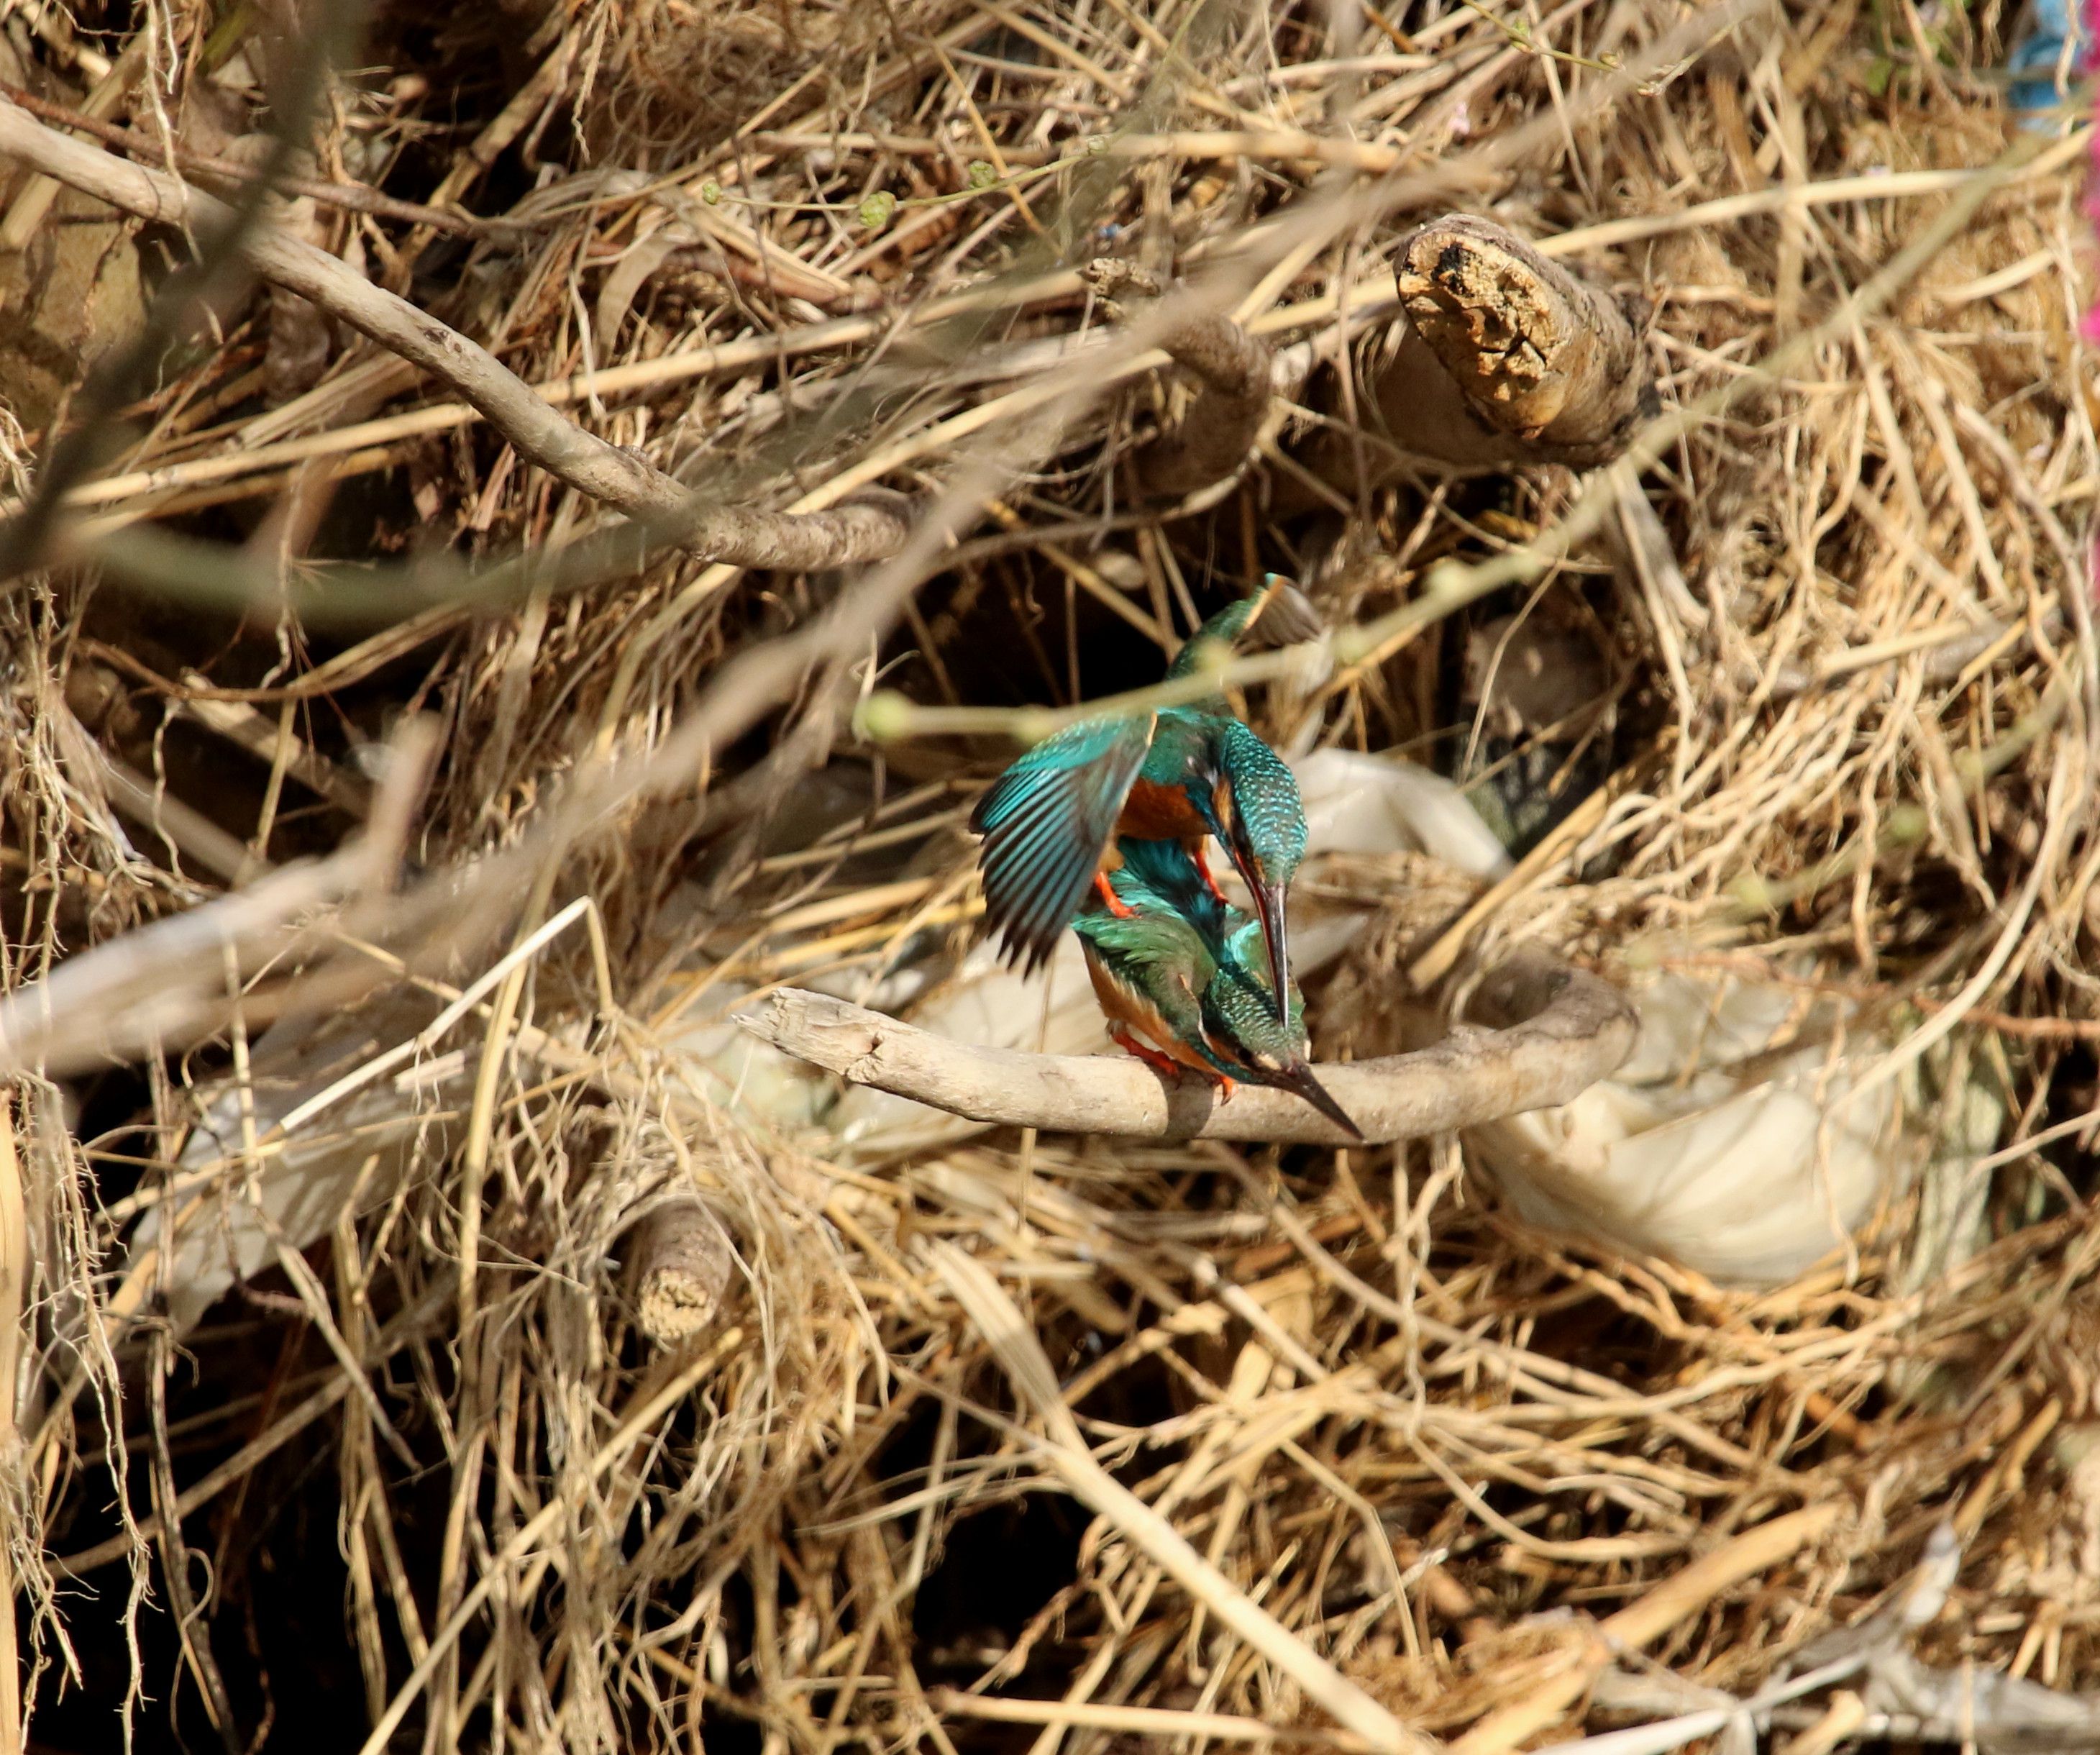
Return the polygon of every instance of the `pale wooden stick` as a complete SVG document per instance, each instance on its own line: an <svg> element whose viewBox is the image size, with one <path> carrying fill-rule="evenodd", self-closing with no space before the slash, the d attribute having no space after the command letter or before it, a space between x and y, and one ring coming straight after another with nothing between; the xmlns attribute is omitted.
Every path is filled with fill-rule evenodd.
<svg viewBox="0 0 2100 1755"><path fill-rule="evenodd" d="M827 996L793 988L774 990L737 1021L760 1038L846 1078L988 1124L1145 1138L1202 1138L1343 1145L1389 1141L1458 1129L1568 1101L1620 1065L1631 1052L1638 1025L1632 1006L1614 986L1534 947L1516 950L1482 985L1483 1005L1511 1026L1494 1031L1462 1026L1449 1039L1415 1053L1316 1069L1323 1083L1363 1131L1357 1142L1292 1094L1245 1085L1221 1104L1209 1083L1192 1076L1171 1083L1124 1056L1053 1056L969 1046Z"/></svg>

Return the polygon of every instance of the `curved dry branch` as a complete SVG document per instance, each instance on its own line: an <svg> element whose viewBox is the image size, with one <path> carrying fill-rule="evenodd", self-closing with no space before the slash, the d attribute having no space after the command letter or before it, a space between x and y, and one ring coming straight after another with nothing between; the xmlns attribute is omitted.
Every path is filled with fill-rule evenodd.
<svg viewBox="0 0 2100 1755"><path fill-rule="evenodd" d="M1272 399L1272 353L1268 346L1225 313L1196 311L1177 315L1152 342L1198 380L1198 391L1180 417L1140 450L1132 465L1137 487L1149 500L1178 500L1236 474L1254 451ZM1123 317L1126 301L1156 301L1165 291L1145 269L1124 258L1101 258L1080 271L1112 317Z"/></svg>
<svg viewBox="0 0 2100 1755"><path fill-rule="evenodd" d="M580 492L642 521L662 537L712 559L746 567L805 571L886 558L901 548L911 525L899 496L889 496L823 512L798 515L711 505L639 456L599 439L567 420L479 345L315 247L264 227L252 229L240 245L242 257L262 278L295 293L447 384L484 416L523 456ZM171 176L131 163L45 126L11 101L0 98L0 153L143 220L191 228L225 223L226 205Z"/></svg>
<svg viewBox="0 0 2100 1755"><path fill-rule="evenodd" d="M986 1123L1142 1138L1198 1138L1346 1145L1357 1144L1295 1096L1244 1085L1224 1104L1205 1081L1187 1077L1171 1083L1126 1056L1053 1056L966 1045L826 995L789 988L772 992L737 1021L762 1040L845 1078ZM1535 947L1516 950L1483 981L1476 1008L1504 1027L1458 1026L1446 1041L1410 1054L1317 1069L1324 1084L1359 1124L1368 1143L1383 1143L1462 1128L1568 1101L1618 1067L1632 1051L1638 1024L1632 1006L1613 986Z"/></svg>
<svg viewBox="0 0 2100 1755"><path fill-rule="evenodd" d="M461 236L475 236L505 227L505 222L490 222L394 197L364 183L282 175L270 180L279 194L311 199L322 204ZM105 121L36 96L14 86L0 82L0 95L42 121L90 137L128 154L164 162L168 149L162 141L137 128ZM176 144L173 148L176 162L184 170L240 188L258 179L256 166Z"/></svg>

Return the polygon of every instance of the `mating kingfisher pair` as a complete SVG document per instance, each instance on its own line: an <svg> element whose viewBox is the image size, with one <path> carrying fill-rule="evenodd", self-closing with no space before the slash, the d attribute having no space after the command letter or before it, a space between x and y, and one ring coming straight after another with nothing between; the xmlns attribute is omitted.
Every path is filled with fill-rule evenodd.
<svg viewBox="0 0 2100 1755"><path fill-rule="evenodd" d="M1118 1043L1164 1072L1190 1069L1215 1082L1229 1098L1235 1080L1292 1090L1351 1133L1359 1131L1311 1072L1300 999L1288 962L1284 902L1307 844L1304 808L1290 769L1218 696L1189 705L1083 721L1049 738L1012 764L981 798L969 825L978 836L988 923L1003 936L1004 955L1033 971L1048 958L1067 923L1079 933L1096 990ZM1231 647L1264 616L1307 607L1288 580L1270 574L1262 590L1215 615L1182 648L1167 672L1170 680L1193 674L1211 651ZM1206 864L1204 846L1211 836L1224 847L1254 900L1253 919L1227 905Z"/></svg>

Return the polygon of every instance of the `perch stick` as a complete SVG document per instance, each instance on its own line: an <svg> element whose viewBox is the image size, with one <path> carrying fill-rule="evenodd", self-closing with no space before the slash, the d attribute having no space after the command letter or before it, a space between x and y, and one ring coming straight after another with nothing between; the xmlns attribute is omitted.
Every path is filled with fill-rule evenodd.
<svg viewBox="0 0 2100 1755"><path fill-rule="evenodd" d="M1346 1145L1357 1143L1293 1095L1258 1087L1242 1087L1224 1104L1199 1079L1163 1083L1155 1073L1125 1057L1043 1056L960 1043L825 995L787 988L737 1016L744 1028L774 1046L847 1078L984 1123L1143 1138L1202 1138ZM1461 1128L1568 1101L1616 1069L1631 1052L1638 1025L1631 1006L1612 986L1534 947L1518 949L1483 982L1482 999L1511 1024L1501 1030L1460 1030L1449 1040L1411 1054L1318 1069L1322 1080L1373 1144Z"/></svg>
<svg viewBox="0 0 2100 1755"><path fill-rule="evenodd" d="M240 245L249 267L449 385L485 417L523 456L591 499L614 506L693 551L748 567L806 570L875 560L897 551L910 527L896 503L852 505L805 517L710 505L639 457L585 431L562 417L483 348L320 250L264 226L250 228ZM0 102L0 152L140 218L191 228L226 223L225 205L166 174L134 165L46 127L11 102Z"/></svg>

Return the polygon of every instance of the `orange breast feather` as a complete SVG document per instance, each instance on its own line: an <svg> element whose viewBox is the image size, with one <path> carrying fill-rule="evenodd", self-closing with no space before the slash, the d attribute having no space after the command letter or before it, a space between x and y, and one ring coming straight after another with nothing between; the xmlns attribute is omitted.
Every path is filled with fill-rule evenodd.
<svg viewBox="0 0 2100 1755"><path fill-rule="evenodd" d="M1190 804L1185 792L1178 787L1162 785L1140 779L1132 787L1117 823L1118 831L1143 840L1173 840L1200 837L1207 833L1207 826Z"/></svg>
<svg viewBox="0 0 2100 1755"><path fill-rule="evenodd" d="M1103 1012L1111 1022L1121 1025L1174 1060L1207 1074L1209 1065L1196 1051L1176 1038L1157 1009L1141 995L1114 979L1091 955L1088 959L1088 972Z"/></svg>

